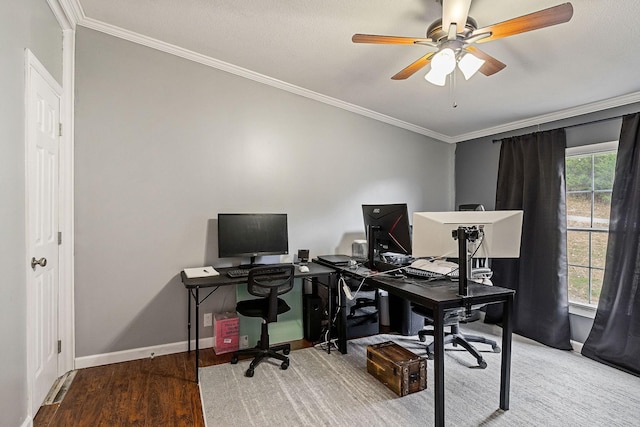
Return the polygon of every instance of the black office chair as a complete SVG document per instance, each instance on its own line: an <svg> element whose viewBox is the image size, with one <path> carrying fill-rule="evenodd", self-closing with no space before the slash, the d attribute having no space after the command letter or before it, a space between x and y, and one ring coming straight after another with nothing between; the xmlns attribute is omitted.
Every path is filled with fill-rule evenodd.
<svg viewBox="0 0 640 427"><path fill-rule="evenodd" d="M501 351L496 342L485 337L460 333L460 323L469 323L477 320L481 317L479 310L455 310L445 314L444 326L451 328L447 333L445 330L445 340L444 344L453 344L454 347L460 345L476 358L479 367L484 369L487 365L480 353L470 342L482 343L491 345L493 352L498 353ZM412 311L424 317L427 326L433 325L433 316L431 310L418 305L412 304ZM484 211L484 206L480 204L464 204L459 206L459 211ZM418 333L419 338L422 342L426 341L426 335L433 336L433 330L422 329ZM475 264L471 268L487 267L488 260L474 260ZM427 357L432 358L434 343L432 342L427 348Z"/></svg>
<svg viewBox="0 0 640 427"><path fill-rule="evenodd" d="M262 318L262 324L261 335L256 347L237 351L233 353L231 363L236 364L240 355L251 355L255 356L245 374L248 377L253 377L256 366L267 358L274 358L281 361L281 369L286 370L289 366L289 358L285 356L290 353L290 344L286 343L270 347L268 329L268 323L277 322L277 316L290 310L288 304L278 296L288 292L294 287L294 266L290 264L272 265L251 268L248 277L248 293L261 298L237 302L236 311L243 316Z"/></svg>
<svg viewBox="0 0 640 427"><path fill-rule="evenodd" d="M451 344L455 347L460 345L476 358L479 367L483 369L487 367L487 364L480 353L470 342L482 343L491 345L493 352L498 353L502 351L496 342L485 337L460 333L460 323L465 323L470 319L465 318L465 312L462 308L461 310L453 310L445 314L444 323L445 328L450 327L449 331L445 331L444 345ZM412 304L412 311L424 317L426 326L433 326L433 316L432 311L422 306L416 304ZM422 329L417 333L421 342L426 342L425 336L434 336L434 329ZM434 342L431 342L427 347L427 358L433 359Z"/></svg>
<svg viewBox="0 0 640 427"><path fill-rule="evenodd" d="M346 279L348 287L353 293L357 292L356 300L346 301L346 308L348 309L347 322L347 339L352 339L367 336L379 334L379 299L377 289L360 283L356 280Z"/></svg>
<svg viewBox="0 0 640 427"><path fill-rule="evenodd" d="M355 318L358 311L363 311L364 308L373 307L377 310L373 311L364 313L365 316L377 319L378 298L377 291L378 289L364 285L360 287L359 292L364 293L369 293L373 294L373 298L369 297L357 297L354 304L349 307L350 312L349 313L348 318ZM349 286L350 290L354 291L359 290L357 286L355 287Z"/></svg>

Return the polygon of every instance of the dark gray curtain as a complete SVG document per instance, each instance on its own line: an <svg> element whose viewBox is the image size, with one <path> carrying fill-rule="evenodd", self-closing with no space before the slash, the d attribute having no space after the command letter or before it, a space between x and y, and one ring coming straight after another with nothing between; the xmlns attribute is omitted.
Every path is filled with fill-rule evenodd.
<svg viewBox="0 0 640 427"><path fill-rule="evenodd" d="M516 290L514 301L514 332L555 348L570 350L570 328L568 305L566 238L565 177L565 152L566 140L564 128L501 140L495 210L524 210L520 259L492 259L493 284ZM499 323L502 316L502 307L487 306L486 322Z"/></svg>
<svg viewBox="0 0 640 427"><path fill-rule="evenodd" d="M639 293L640 273L640 113L624 116L623 120L616 164L610 218L609 237L603 286L593 327L582 349L582 354L591 358L635 374L640 376L640 297Z"/></svg>

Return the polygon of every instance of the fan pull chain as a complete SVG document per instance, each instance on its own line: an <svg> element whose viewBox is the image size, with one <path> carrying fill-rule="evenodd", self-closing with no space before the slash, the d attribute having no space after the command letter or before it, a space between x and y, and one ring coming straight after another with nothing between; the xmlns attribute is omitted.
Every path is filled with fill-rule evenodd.
<svg viewBox="0 0 640 427"><path fill-rule="evenodd" d="M450 83L450 100L452 108L457 108L457 103L455 99L455 86L456 80L455 76L456 74L455 69L450 75L449 73Z"/></svg>

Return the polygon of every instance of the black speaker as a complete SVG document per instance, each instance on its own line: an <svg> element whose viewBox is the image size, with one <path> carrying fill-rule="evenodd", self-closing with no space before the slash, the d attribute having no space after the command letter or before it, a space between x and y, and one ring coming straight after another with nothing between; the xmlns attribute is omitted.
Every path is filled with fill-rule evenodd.
<svg viewBox="0 0 640 427"><path fill-rule="evenodd" d="M319 296L311 295L303 295L303 315L304 337L307 341L316 342L320 340L322 324L322 300Z"/></svg>
<svg viewBox="0 0 640 427"><path fill-rule="evenodd" d="M307 249L299 249L298 252L298 256L299 262L303 264L309 261L309 250Z"/></svg>

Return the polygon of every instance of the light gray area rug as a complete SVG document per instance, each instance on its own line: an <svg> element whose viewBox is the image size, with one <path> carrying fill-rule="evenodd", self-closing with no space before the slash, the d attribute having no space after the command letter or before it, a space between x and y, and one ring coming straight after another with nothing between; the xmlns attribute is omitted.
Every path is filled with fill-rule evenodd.
<svg viewBox="0 0 640 427"><path fill-rule="evenodd" d="M201 397L207 426L401 426L434 425L433 361L427 363L427 390L399 397L366 371L366 345L392 340L420 355L425 354L423 345L416 338L393 335L380 335L350 341L347 355L310 348L290 353L291 366L283 372L275 362L264 362L256 368L254 378L243 377L250 360L241 361L236 365L226 364L203 368L200 372ZM446 425L454 426L640 426L640 379L584 357L577 353L553 349L515 335L513 341L510 411L499 410L500 354L489 352L483 353L488 364L486 369L473 369L475 359L464 351L452 350L445 353L445 409ZM494 337L499 342L500 328L476 322L466 330ZM477 349L489 347L478 344Z"/></svg>

